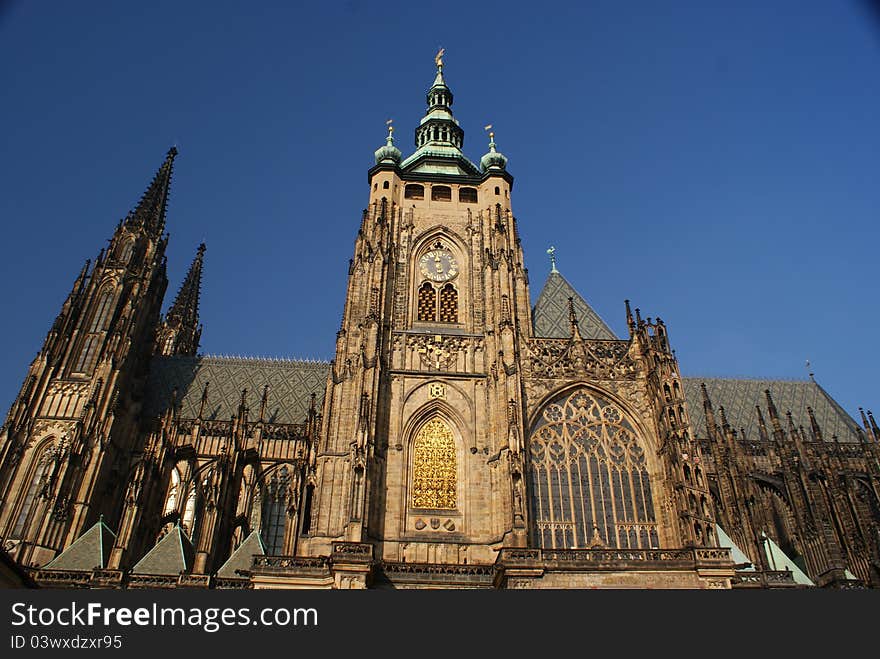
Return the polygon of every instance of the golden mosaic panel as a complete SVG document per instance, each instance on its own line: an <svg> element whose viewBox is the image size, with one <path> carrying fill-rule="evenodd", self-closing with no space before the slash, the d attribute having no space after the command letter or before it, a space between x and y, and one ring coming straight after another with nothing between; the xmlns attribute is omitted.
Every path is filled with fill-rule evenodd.
<svg viewBox="0 0 880 659"><path fill-rule="evenodd" d="M424 424L418 433L414 446L413 469L413 479L411 501L412 507L426 509L455 509L456 503L457 469L454 437L451 429L441 418L435 417Z"/></svg>

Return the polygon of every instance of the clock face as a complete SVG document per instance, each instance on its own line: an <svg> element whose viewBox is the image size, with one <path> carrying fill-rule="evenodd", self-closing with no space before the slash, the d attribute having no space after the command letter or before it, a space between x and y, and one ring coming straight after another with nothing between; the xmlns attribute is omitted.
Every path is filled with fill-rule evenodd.
<svg viewBox="0 0 880 659"><path fill-rule="evenodd" d="M437 248L426 253L419 259L419 267L424 277L433 281L445 281L450 280L458 274L458 266L452 254L446 250Z"/></svg>

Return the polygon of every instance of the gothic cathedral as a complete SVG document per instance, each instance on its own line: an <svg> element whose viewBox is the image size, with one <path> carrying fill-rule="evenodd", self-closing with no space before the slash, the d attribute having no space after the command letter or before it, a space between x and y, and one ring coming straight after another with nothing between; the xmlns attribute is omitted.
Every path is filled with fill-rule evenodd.
<svg viewBox="0 0 880 659"><path fill-rule="evenodd" d="M166 207L176 149L170 151L137 207L118 224L108 247L82 269L34 361L0 432L0 534L4 552L38 585L58 587L339 588L771 588L880 586L880 430L869 411L857 424L816 382L682 378L665 324L625 305L628 337L618 338L556 268L555 261L534 306L512 204L514 180L491 132L488 150L477 165L463 154L464 132L452 114L453 97L439 56L424 115L415 131L415 152L404 158L390 131L368 174L371 193L357 233L334 360L321 362L200 356L199 296L205 250L201 245L176 297L164 316Z"/></svg>

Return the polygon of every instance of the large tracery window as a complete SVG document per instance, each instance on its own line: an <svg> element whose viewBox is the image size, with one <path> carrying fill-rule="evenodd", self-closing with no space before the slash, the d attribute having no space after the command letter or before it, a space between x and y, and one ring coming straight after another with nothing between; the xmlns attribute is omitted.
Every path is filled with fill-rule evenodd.
<svg viewBox="0 0 880 659"><path fill-rule="evenodd" d="M413 474L411 496L411 507L426 509L456 509L456 490L457 474L455 442L452 430L445 421L435 416L423 425L416 436L413 455Z"/></svg>
<svg viewBox="0 0 880 659"><path fill-rule="evenodd" d="M650 548L659 546L652 494L644 450L632 425L618 407L586 389L581 388L559 395L546 405L531 432L530 440L531 514L536 545L543 548L587 548L601 546L615 548Z"/></svg>

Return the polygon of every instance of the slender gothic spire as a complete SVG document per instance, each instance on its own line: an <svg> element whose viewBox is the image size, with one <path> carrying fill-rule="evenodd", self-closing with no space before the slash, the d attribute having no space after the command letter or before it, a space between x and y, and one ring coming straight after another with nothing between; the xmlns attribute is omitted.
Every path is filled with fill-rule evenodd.
<svg viewBox="0 0 880 659"><path fill-rule="evenodd" d="M176 354L195 355L198 349L202 327L199 324L199 309L200 289L204 254L207 247L202 243L198 248L196 256L174 301L166 314L164 323L159 332L157 351L166 356Z"/></svg>
<svg viewBox="0 0 880 659"><path fill-rule="evenodd" d="M174 159L178 152L176 147L171 147L167 153L165 160L155 175L136 208L129 213L125 220L125 224L132 227L137 226L142 227L153 236L158 237L164 231L166 213Z"/></svg>

